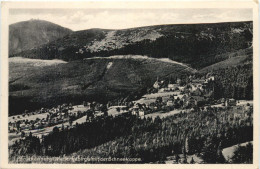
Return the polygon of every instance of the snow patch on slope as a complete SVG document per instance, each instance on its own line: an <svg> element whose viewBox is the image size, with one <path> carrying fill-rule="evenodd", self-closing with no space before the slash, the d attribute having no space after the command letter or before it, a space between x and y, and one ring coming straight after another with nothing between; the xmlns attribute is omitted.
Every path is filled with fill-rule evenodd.
<svg viewBox="0 0 260 169"><path fill-rule="evenodd" d="M113 62L110 62L108 63L106 68L109 69L110 69L113 64Z"/></svg>
<svg viewBox="0 0 260 169"><path fill-rule="evenodd" d="M168 58L159 58L161 59L157 59L155 60L160 60L160 61L168 63L172 63L181 65L185 67L189 67L188 66L182 63L171 60Z"/></svg>
<svg viewBox="0 0 260 169"><path fill-rule="evenodd" d="M60 64L63 64L68 63L62 60L55 59L51 60L44 60L38 59L34 59L19 57L11 57L10 59L9 57L9 62L12 63L24 63L31 64L33 66L40 67L44 66L48 66Z"/></svg>
<svg viewBox="0 0 260 169"><path fill-rule="evenodd" d="M163 62L175 64L181 65L187 68L187 69L191 69L192 71L196 71L196 70L183 63L182 63L175 61L171 60L168 58L151 58L147 56L137 55L113 55L115 56L103 57L99 57L85 58L86 60L93 59L129 59L146 60L151 60Z"/></svg>

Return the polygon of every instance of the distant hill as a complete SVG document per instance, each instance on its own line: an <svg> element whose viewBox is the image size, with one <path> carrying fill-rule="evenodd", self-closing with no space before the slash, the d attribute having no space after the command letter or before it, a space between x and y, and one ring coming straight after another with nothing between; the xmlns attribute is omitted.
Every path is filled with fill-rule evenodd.
<svg viewBox="0 0 260 169"><path fill-rule="evenodd" d="M194 70L180 63L175 63L168 60L151 59L140 56L114 56L116 57L105 58L94 58L67 62L56 60L38 60L15 57L9 59L9 115L18 114L22 113L25 109L30 110L36 109L42 107L49 107L71 102L78 103L82 103L83 100L90 101L97 101L103 103L114 99L130 97L134 100L146 93L148 88L156 81L157 77L164 79L171 76L172 78L188 74L194 71Z"/></svg>
<svg viewBox="0 0 260 169"><path fill-rule="evenodd" d="M185 63L196 69L200 69L224 60L227 59L226 55L219 56L224 53L234 52L241 49L246 49L252 45L252 22L246 22L215 23L205 24L188 24L166 25L161 25L135 28L118 30L92 29L74 32L61 38L34 49L29 50L10 56L19 56L32 58L51 59L57 58L68 61L98 56L105 57L115 55L126 55L130 54L135 55L144 55L155 58L168 58L175 61Z"/></svg>
<svg viewBox="0 0 260 169"><path fill-rule="evenodd" d="M72 32L71 30L50 22L41 20L28 20L30 21L25 21L16 23L9 26L9 55L12 55L20 52L26 50L30 50L57 39L69 34Z"/></svg>

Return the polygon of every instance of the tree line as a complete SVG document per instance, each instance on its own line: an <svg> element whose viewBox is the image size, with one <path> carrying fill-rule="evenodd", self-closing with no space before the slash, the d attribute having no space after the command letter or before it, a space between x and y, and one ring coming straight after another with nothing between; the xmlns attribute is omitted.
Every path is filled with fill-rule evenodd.
<svg viewBox="0 0 260 169"><path fill-rule="evenodd" d="M233 98L239 100L252 100L253 98L253 71L252 64L245 64L243 65L239 65L234 67L230 67L214 71L213 73L215 77L214 86L214 95L215 99L224 98Z"/></svg>

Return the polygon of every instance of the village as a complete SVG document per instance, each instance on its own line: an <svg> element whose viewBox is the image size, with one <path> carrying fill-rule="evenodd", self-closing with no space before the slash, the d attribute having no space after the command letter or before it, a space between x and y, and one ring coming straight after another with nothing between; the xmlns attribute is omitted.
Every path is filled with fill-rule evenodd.
<svg viewBox="0 0 260 169"><path fill-rule="evenodd" d="M215 80L214 75L208 74L207 76L199 79L192 76L188 77L188 82L184 83L182 79L178 78L174 80L166 81L157 79L154 84L149 93L145 94L141 99L129 102L109 102L106 104L102 104L95 102L84 102L80 105L64 104L50 109L42 108L40 110L32 112L25 111L23 114L9 117L9 123L8 127L9 131L9 144L11 145L16 141L30 134L42 138L54 130L54 128L61 130L65 128L72 128L81 123L90 122L96 117L111 116L124 116L131 115L138 116L141 118L145 118L149 117L153 118L170 116L184 112L189 112L196 111L199 107L202 111L212 107L223 107L242 106L245 111L252 109L252 101L241 101L230 98L223 98L216 100L214 98L214 82Z"/></svg>

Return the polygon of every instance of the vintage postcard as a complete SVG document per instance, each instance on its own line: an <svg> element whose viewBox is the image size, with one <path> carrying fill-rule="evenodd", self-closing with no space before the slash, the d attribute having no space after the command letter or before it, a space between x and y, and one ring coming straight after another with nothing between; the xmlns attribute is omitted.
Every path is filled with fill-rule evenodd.
<svg viewBox="0 0 260 169"><path fill-rule="evenodd" d="M258 30L258 5L256 1L198 2L175 2L2 2L1 73L1 168L159 168L170 168L174 167L187 168L243 168L258 169L258 143L259 79Z"/></svg>

